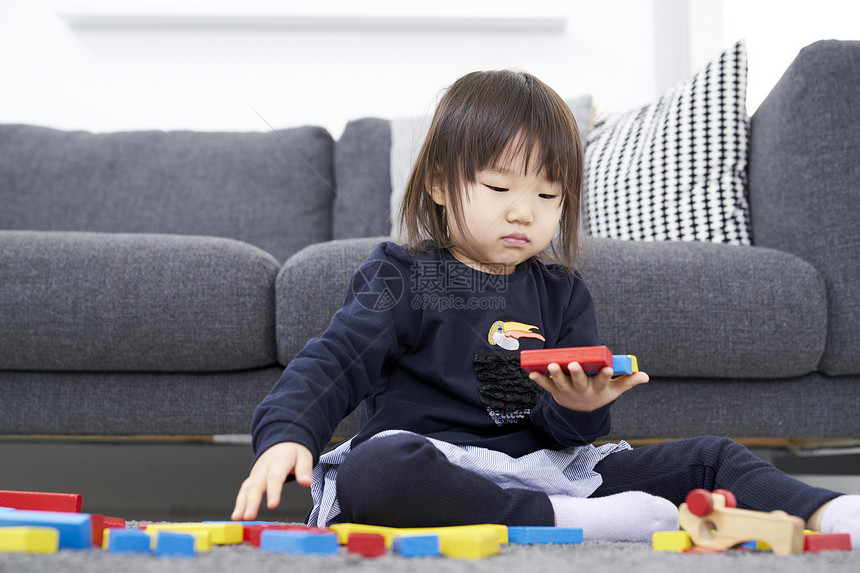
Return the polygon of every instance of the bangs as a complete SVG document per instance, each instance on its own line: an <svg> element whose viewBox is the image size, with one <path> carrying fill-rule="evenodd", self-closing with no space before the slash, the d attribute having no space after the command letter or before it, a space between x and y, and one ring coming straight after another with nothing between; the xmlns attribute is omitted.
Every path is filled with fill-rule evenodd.
<svg viewBox="0 0 860 573"><path fill-rule="evenodd" d="M550 181L569 189L576 178L581 164L578 160L579 136L575 120L568 106L558 95L530 76L507 71L483 74L480 85L471 91L472 97L460 103L472 113L458 114L461 120L447 130L451 138L442 146L448 149L447 158L458 158L458 164L447 166L460 174L461 183L473 183L478 172L483 169L498 167L514 157L523 157L527 172L542 173ZM438 157L438 164L445 165L444 157Z"/></svg>

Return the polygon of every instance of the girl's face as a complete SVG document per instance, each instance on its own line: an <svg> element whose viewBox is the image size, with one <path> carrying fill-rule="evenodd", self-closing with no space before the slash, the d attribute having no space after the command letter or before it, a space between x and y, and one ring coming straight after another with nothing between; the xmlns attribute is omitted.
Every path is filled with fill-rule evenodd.
<svg viewBox="0 0 860 573"><path fill-rule="evenodd" d="M478 172L475 182L465 186L462 205L465 228L460 228L450 208L446 206L449 233L453 246L450 250L455 258L475 269L496 274L512 274L519 264L542 252L552 241L562 214L561 183L551 183L544 174L527 170L524 157L505 154L497 165ZM437 204L445 207L448 198L441 188L434 186L430 193Z"/></svg>

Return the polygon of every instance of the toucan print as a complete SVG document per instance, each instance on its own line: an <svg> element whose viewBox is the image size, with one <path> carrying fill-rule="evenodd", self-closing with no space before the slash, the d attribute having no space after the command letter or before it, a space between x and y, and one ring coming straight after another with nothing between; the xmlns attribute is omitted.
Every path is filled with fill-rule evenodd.
<svg viewBox="0 0 860 573"><path fill-rule="evenodd" d="M533 338L545 341L543 336L534 331L540 329L536 326L530 325L518 322L510 321L505 322L501 321L496 321L492 326L488 334L488 340L491 345L497 345L507 350L518 350L520 345L518 338Z"/></svg>

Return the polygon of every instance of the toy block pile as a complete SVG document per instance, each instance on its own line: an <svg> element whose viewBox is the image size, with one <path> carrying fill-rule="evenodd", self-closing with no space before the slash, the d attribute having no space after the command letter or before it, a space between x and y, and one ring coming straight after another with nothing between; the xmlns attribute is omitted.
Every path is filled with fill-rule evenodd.
<svg viewBox="0 0 860 573"><path fill-rule="evenodd" d="M679 522L682 530L655 532L652 537L652 545L655 550L690 553L719 553L731 549L768 550L781 555L798 554L804 552L839 551L851 551L851 536L846 533L835 533L827 534L804 530L804 520L781 511L764 512L738 509L735 496L729 490L716 490L712 492L698 488L689 493L679 509Z"/></svg>
<svg viewBox="0 0 860 573"><path fill-rule="evenodd" d="M265 522L142 523L135 529L128 529L124 520L81 512L82 496L78 494L8 491L0 491L0 552L54 553L61 549L83 550L95 547L116 554L136 553L168 557L193 557L199 553L211 551L212 546L246 543L265 552L310 555L353 555L370 558L393 554L408 558L444 556L457 559L476 560L498 554L501 546L509 543L526 544L577 544L583 541L582 529L550 527L508 527L501 525L474 525L450 527L404 529L347 523L321 528Z"/></svg>
<svg viewBox="0 0 860 573"><path fill-rule="evenodd" d="M82 494L35 492L0 490L0 552L53 553L61 548L82 549L101 545L104 530L127 527L124 519L81 513L82 501Z"/></svg>

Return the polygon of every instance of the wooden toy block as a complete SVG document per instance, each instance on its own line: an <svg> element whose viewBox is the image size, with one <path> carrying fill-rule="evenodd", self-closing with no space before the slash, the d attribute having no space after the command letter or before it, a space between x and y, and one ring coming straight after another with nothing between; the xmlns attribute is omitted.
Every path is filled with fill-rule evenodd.
<svg viewBox="0 0 860 573"><path fill-rule="evenodd" d="M357 554L366 557L378 557L386 554L385 538L382 535L373 533L351 533L348 538L347 547L347 552L351 554Z"/></svg>
<svg viewBox="0 0 860 573"><path fill-rule="evenodd" d="M154 552L157 556L170 557L194 557L196 553L195 549L196 545L196 540L194 535L189 533L166 531L159 531L156 536L156 544Z"/></svg>
<svg viewBox="0 0 860 573"><path fill-rule="evenodd" d="M333 533L333 529L295 525L272 524L267 524L253 525L244 527L244 540L248 542L255 547L260 547L262 532L268 530L295 531L318 534L325 533Z"/></svg>
<svg viewBox="0 0 860 573"><path fill-rule="evenodd" d="M583 530L579 528L551 527L525 526L519 526L515 527L508 527L508 538L510 543L529 545L536 544L577 544L583 542Z"/></svg>
<svg viewBox="0 0 860 573"><path fill-rule="evenodd" d="M150 536L145 532L136 530L122 529L109 529L104 541L106 545L105 549L111 553L142 553L149 554L151 550L151 543Z"/></svg>
<svg viewBox="0 0 860 573"><path fill-rule="evenodd" d="M580 364L585 372L590 373L597 372L608 366L613 366L613 355L607 346L595 346L591 347L575 347L532 350L525 350L520 352L520 366L528 372L536 371L544 374L548 374L548 364L556 363L567 373L567 365L572 362L576 362Z"/></svg>
<svg viewBox="0 0 860 573"><path fill-rule="evenodd" d="M337 534L319 534L291 531L266 530L262 532L260 550L269 552L314 555L337 555L339 546Z"/></svg>
<svg viewBox="0 0 860 573"><path fill-rule="evenodd" d="M508 538L507 527L503 525L491 524L483 524L447 527L425 528L396 528L350 523L332 524L331 529L337 533L340 543L344 546L348 541L349 533L378 533L385 538L387 547L391 547L395 537L402 536L435 535L440 538L450 535L456 535L463 532L468 533L481 533L487 531L494 533L497 537L500 544L508 544Z"/></svg>
<svg viewBox="0 0 860 573"><path fill-rule="evenodd" d="M12 527L0 527L0 553L13 553L46 554L55 553L59 547L59 532L54 528L47 527L16 526Z"/></svg>
<svg viewBox="0 0 860 573"><path fill-rule="evenodd" d="M205 531L209 533L211 544L218 545L240 544L243 540L243 527L241 523L233 522L222 522L208 523L196 522L194 523L185 523L149 524L145 527L148 532L169 531L191 533L198 531Z"/></svg>
<svg viewBox="0 0 860 573"><path fill-rule="evenodd" d="M628 375L633 374L639 371L637 358L633 355L613 355L613 367L614 375Z"/></svg>
<svg viewBox="0 0 860 573"><path fill-rule="evenodd" d="M92 537L92 547L101 547L103 543L104 521L104 516L99 514L90 514L91 519Z"/></svg>
<svg viewBox="0 0 860 573"><path fill-rule="evenodd" d="M666 531L654 532L652 535L652 545L653 549L659 551L682 552L692 547L692 542L689 535L686 531L680 530L674 531Z"/></svg>
<svg viewBox="0 0 860 573"><path fill-rule="evenodd" d="M15 510L17 511L0 512L0 527L15 526L54 527L59 533L59 548L65 548L83 549L92 547L92 532L91 519L89 514L62 512Z"/></svg>
<svg viewBox="0 0 860 573"><path fill-rule="evenodd" d="M686 501L679 507L679 522L696 546L723 550L748 541L759 540L766 542L775 553L783 555L801 553L803 549L803 520L781 511L761 512L730 507L731 499L718 491L712 492L699 489L689 492Z"/></svg>
<svg viewBox="0 0 860 573"><path fill-rule="evenodd" d="M194 548L196 553L211 552L211 536L210 532L205 530L185 531L153 530L154 531L144 530L150 536L151 542L151 548L154 552L158 543L158 536L162 533L168 532L171 533L180 533L184 535L191 535L194 539Z"/></svg>
<svg viewBox="0 0 860 573"><path fill-rule="evenodd" d="M126 521L122 518L103 516L103 526L110 529L117 528L123 529L126 528Z"/></svg>
<svg viewBox="0 0 860 573"><path fill-rule="evenodd" d="M833 551L851 551L852 549L850 534L846 533L831 533L829 534L819 533L813 534L806 534L804 538L804 552L810 552Z"/></svg>
<svg viewBox="0 0 860 573"><path fill-rule="evenodd" d="M435 535L418 535L414 536L404 536L393 538L393 548L394 552L401 556L410 558L415 557L435 557L441 554L440 550L439 537Z"/></svg>
<svg viewBox="0 0 860 573"><path fill-rule="evenodd" d="M82 494L76 494L24 491L0 490L0 506L9 507L20 510L32 510L47 511L80 513L82 505Z"/></svg>
<svg viewBox="0 0 860 573"><path fill-rule="evenodd" d="M494 532L462 532L458 534L451 534L440 537L440 552L449 558L471 560L478 560L498 554L500 550L500 545L498 537Z"/></svg>

